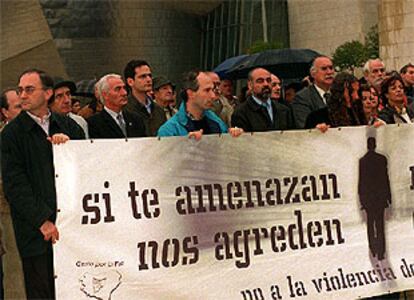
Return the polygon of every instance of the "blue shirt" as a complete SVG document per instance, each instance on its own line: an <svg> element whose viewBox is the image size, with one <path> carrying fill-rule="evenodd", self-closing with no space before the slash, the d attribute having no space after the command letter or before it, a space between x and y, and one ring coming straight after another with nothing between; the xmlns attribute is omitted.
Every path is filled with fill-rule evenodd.
<svg viewBox="0 0 414 300"><path fill-rule="evenodd" d="M253 99L257 104L266 108L269 116L272 122L273 122L273 111L271 103L272 100L269 97L265 102L258 99L253 95L252 97Z"/></svg>

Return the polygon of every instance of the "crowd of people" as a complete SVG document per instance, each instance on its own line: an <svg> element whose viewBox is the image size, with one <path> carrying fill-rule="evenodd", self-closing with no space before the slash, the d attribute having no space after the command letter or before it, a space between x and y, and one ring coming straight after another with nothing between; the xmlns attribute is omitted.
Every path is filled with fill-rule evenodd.
<svg viewBox="0 0 414 300"><path fill-rule="evenodd" d="M414 65L408 63L399 71L386 72L384 63L379 59L373 59L366 62L363 70L364 76L360 79L346 72L336 74L332 60L326 56L319 56L311 63L310 76L301 83L284 86L279 78L263 68L255 68L248 73L247 86L239 97L234 96L232 80L222 79L214 72L194 70L185 74L178 93L174 82L163 76L153 78L150 65L142 60L132 60L125 65L124 74L107 74L95 82L92 101L81 106L82 101L77 98L77 86L73 81L61 79L53 80L49 74L37 69L26 70L19 76L17 87L5 89L1 95L1 152L2 182L5 198L9 202L18 249L22 262L27 298L32 299L54 299L54 289L52 244L59 240L59 231L55 225L56 213L56 197L52 151L52 144L63 143L70 139L131 138L149 137L186 136L198 140L207 134L229 134L235 138L247 132L318 128L322 133L332 127L367 125L378 126L389 124L414 123ZM0 256L5 252L0 242Z"/></svg>

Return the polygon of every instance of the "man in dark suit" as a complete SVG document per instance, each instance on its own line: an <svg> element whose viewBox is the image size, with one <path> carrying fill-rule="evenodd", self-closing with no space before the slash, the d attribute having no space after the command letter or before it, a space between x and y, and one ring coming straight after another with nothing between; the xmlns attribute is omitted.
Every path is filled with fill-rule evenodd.
<svg viewBox="0 0 414 300"><path fill-rule="evenodd" d="M314 84L307 87L298 92L292 102L292 107L297 129L298 128L305 128L306 119L311 112L321 109L326 107L327 100L330 95L329 90L334 78L334 69L332 61L329 57L324 56L320 56L315 58L311 65L310 74L314 80Z"/></svg>
<svg viewBox="0 0 414 300"><path fill-rule="evenodd" d="M376 144L375 138L371 137L367 140L368 151L359 161L359 173L358 192L362 209L366 210L367 218L367 228L369 247L373 256L377 256L378 260L384 259L385 249L384 220L384 210L391 205L391 193L387 165L387 160L385 156L375 152Z"/></svg>
<svg viewBox="0 0 414 300"><path fill-rule="evenodd" d="M281 130L293 129L295 126L292 115L288 107L275 101L272 101L270 97L271 93L271 73L262 68L256 68L249 72L248 79L248 85L253 94L247 98L247 100L238 106L233 113L231 122L233 126L239 127L248 132L262 131Z"/></svg>
<svg viewBox="0 0 414 300"><path fill-rule="evenodd" d="M9 123L5 127L1 134L1 163L3 184L5 196L9 203L19 252L22 260L27 299L51 299L55 298L52 245L59 239L59 231L55 224L57 208L53 160L52 143L63 143L70 139L81 139L85 137L81 128L70 118L50 112L48 108L48 101L53 95L53 80L43 71L32 69L24 72L20 77L17 92L20 98L23 111Z"/></svg>
<svg viewBox="0 0 414 300"><path fill-rule="evenodd" d="M96 89L100 99L99 99L104 105L103 111L87 119L89 127L89 134L91 138L114 138L137 137L142 137L146 136L146 132L144 123L140 116L132 112L127 111L123 108L127 105L128 100L125 85L120 75L116 74L107 74L100 79L96 84Z"/></svg>

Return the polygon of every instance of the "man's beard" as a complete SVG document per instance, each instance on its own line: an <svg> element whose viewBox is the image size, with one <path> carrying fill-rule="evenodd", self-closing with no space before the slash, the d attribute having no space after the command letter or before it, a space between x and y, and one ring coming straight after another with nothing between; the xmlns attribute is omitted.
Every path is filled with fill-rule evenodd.
<svg viewBox="0 0 414 300"><path fill-rule="evenodd" d="M270 97L271 93L270 87L268 90L267 88L263 88L261 92L255 95L257 98L263 101L265 101Z"/></svg>

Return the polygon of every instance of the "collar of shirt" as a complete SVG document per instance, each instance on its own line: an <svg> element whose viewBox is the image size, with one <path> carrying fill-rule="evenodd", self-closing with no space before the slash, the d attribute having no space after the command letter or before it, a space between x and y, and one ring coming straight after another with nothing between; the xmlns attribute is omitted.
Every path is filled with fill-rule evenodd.
<svg viewBox="0 0 414 300"><path fill-rule="evenodd" d="M401 123L409 123L409 124L413 123L409 116L405 107L403 107L399 113L396 109L395 111L394 118L396 124Z"/></svg>
<svg viewBox="0 0 414 300"><path fill-rule="evenodd" d="M314 85L314 86L317 91L325 104L326 104L326 100L324 96L326 93L330 93L328 89L328 91L324 91L323 89L319 87L315 84Z"/></svg>
<svg viewBox="0 0 414 300"><path fill-rule="evenodd" d="M41 118L27 111L27 114L43 129L47 136L49 136L49 129L51 112L49 110L48 112L45 116Z"/></svg>
<svg viewBox="0 0 414 300"><path fill-rule="evenodd" d="M186 111L186 114L189 119L193 121L198 121L204 118L204 112L202 113L202 117L200 119L196 119L190 112Z"/></svg>
<svg viewBox="0 0 414 300"><path fill-rule="evenodd" d="M257 98L253 95L252 97L255 102L259 105L265 107L267 109L268 113L269 116L273 123L273 111L271 103L272 100L269 97L266 101L262 101Z"/></svg>
<svg viewBox="0 0 414 300"><path fill-rule="evenodd" d="M117 124L119 124L118 118L117 118L120 113L123 119L123 116L122 111L118 113L110 109L105 106L104 107L104 108L110 116L114 119Z"/></svg>

